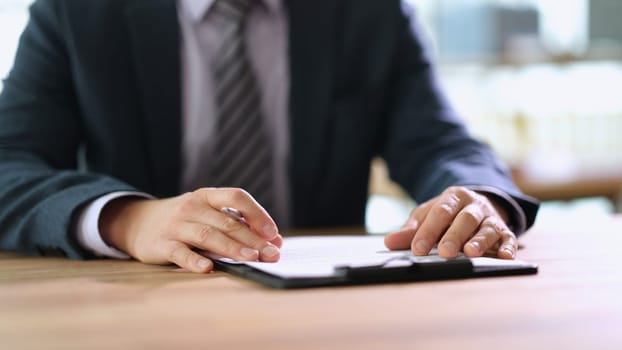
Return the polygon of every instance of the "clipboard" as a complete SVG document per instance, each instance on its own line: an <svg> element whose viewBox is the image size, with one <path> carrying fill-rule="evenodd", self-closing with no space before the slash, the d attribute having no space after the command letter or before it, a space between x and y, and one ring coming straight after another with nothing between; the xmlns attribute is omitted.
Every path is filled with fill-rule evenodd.
<svg viewBox="0 0 622 350"><path fill-rule="evenodd" d="M214 262L216 269L256 282L270 288L283 289L394 283L504 276L530 275L538 273L538 265L518 260L505 260L493 258L469 258L462 256L452 259L443 259L433 252L427 257L416 257L409 251L389 251L384 247L383 236L307 236L285 238L281 253L281 260L277 263L239 262L207 254Z"/></svg>

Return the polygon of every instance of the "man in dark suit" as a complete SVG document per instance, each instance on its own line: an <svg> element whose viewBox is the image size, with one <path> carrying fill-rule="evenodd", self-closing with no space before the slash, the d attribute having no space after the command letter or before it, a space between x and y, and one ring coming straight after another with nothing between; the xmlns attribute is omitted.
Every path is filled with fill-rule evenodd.
<svg viewBox="0 0 622 350"><path fill-rule="evenodd" d="M39 0L32 6L30 22L22 35L14 65L0 96L0 248L37 254L87 258L96 256L131 257L147 263L174 263L195 272L210 272L213 263L195 252L197 248L241 260L277 261L282 240L278 229L363 224L370 159L379 154L387 160L391 176L420 203L401 230L385 237L388 248L411 248L415 254L426 255L437 241L441 256L452 257L461 251L474 257L494 248L500 258L513 258L517 250L516 236L532 226L539 204L519 192L505 169L485 146L473 140L440 94L414 22L398 0L113 0L97 2L74 0ZM222 211L230 206L243 214L245 223ZM243 164L225 177L231 163ZM225 127L223 123L241 116L242 120ZM234 180L243 172L246 180Z"/></svg>

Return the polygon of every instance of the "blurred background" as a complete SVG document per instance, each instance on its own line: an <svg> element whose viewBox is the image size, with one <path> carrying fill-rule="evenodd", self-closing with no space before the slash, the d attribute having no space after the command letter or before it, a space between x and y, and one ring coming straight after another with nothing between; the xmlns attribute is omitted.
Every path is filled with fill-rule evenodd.
<svg viewBox="0 0 622 350"><path fill-rule="evenodd" d="M545 201L537 223L554 225L568 217L586 216L597 222L598 216L622 211L622 22L618 19L622 12L622 0L407 0L406 4L413 9L422 23L443 85L452 103L464 118L471 132L479 139L487 143L511 166L515 180L524 192ZM395 201L394 198L404 198L398 189L385 181L382 160L376 160L370 205L371 213L386 212L397 225L413 203ZM382 230L385 221L381 215L369 215L370 230Z"/></svg>
<svg viewBox="0 0 622 350"><path fill-rule="evenodd" d="M406 9L415 11L429 40L429 46L443 85L452 103L462 116L473 135L489 145L510 165L516 181L523 191L545 202L537 223L554 225L565 218L583 214L596 221L599 216L622 211L622 71L622 0L405 0ZM382 159L378 159L373 163L367 226L370 231L385 232L399 226L415 204L406 198L403 192L388 180ZM11 67L18 38L28 18L27 9L32 0L0 0L0 76L4 77Z"/></svg>

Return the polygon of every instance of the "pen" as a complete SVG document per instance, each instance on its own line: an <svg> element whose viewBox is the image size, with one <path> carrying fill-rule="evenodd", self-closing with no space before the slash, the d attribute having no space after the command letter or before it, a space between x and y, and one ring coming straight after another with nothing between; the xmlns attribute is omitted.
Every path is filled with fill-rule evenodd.
<svg viewBox="0 0 622 350"><path fill-rule="evenodd" d="M221 207L221 212L238 221L249 227L249 224L240 212L240 211L234 208L230 207L223 207L222 209Z"/></svg>

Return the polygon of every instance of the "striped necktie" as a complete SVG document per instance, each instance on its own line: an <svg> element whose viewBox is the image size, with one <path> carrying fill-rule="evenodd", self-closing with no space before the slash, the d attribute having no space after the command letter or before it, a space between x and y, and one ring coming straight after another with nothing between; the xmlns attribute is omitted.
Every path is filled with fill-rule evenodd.
<svg viewBox="0 0 622 350"><path fill-rule="evenodd" d="M216 101L217 124L214 160L212 167L213 187L237 187L245 189L269 212L273 205L273 185L272 150L266 126L262 117L260 96L256 80L247 55L244 39L244 23L251 6L257 0L217 0L212 11L217 12L224 22L222 44L214 59L214 81Z"/></svg>

